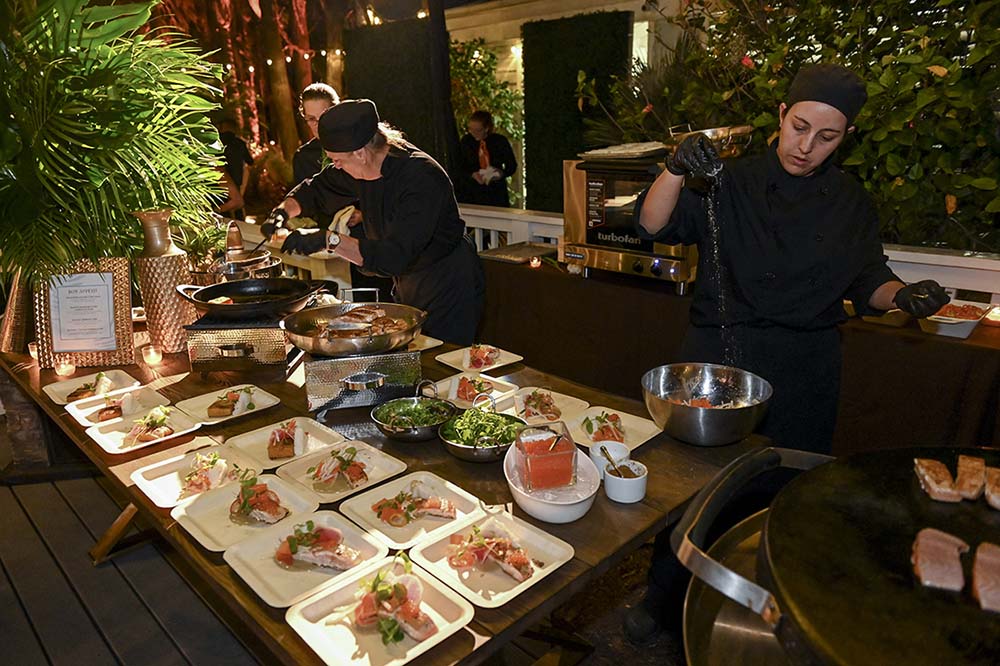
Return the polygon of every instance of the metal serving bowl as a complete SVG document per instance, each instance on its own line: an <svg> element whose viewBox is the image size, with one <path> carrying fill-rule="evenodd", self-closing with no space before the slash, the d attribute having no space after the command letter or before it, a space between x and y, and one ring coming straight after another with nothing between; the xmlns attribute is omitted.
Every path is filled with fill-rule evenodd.
<svg viewBox="0 0 1000 666"><path fill-rule="evenodd" d="M411 442L424 441L434 438L437 434L438 429L444 422L453 417L458 409L450 401L432 397L417 396L398 398L384 403L372 409L371 417L381 432L391 439ZM380 414L385 415L392 407L404 404L411 405L421 404L439 404L446 408L447 413L439 420L433 424L420 426L398 426L388 423L385 418L380 418Z"/></svg>
<svg viewBox="0 0 1000 666"><path fill-rule="evenodd" d="M310 308L283 319L281 324L290 342L300 349L315 355L337 357L387 352L399 348L404 347L418 335L427 316L425 311L402 304L388 303L364 303L358 302ZM363 335L358 337L330 338L315 335L316 329L353 309L365 305L374 305L384 310L387 316L404 320L409 324L409 328L396 332L379 335Z"/></svg>
<svg viewBox="0 0 1000 666"><path fill-rule="evenodd" d="M445 435L445 431L451 422L458 418L457 414L443 423L438 430L438 435L450 453L460 459L471 462L485 463L498 461L502 460L514 441L498 445L486 443L480 446L470 446L449 438ZM499 413L496 415L521 425L527 425L523 419L512 415Z"/></svg>
<svg viewBox="0 0 1000 666"><path fill-rule="evenodd" d="M656 424L671 436L681 441L700 446L717 446L736 442L748 436L759 423L765 412L772 393L772 386L761 377L740 369L722 365L695 363L681 363L661 366L648 371L642 378L642 387L646 406ZM732 402L742 406L727 408L692 407L677 403L693 398L707 398L715 405Z"/></svg>

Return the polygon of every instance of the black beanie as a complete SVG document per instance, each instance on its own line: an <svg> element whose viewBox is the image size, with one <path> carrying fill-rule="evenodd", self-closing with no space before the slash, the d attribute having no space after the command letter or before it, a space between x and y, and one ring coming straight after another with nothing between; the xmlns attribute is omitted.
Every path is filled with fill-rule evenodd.
<svg viewBox="0 0 1000 666"><path fill-rule="evenodd" d="M379 118L375 103L366 99L359 100L344 100L326 110L319 119L319 139L324 150L339 153L348 153L363 147L372 139L378 128Z"/></svg>
<svg viewBox="0 0 1000 666"><path fill-rule="evenodd" d="M797 73L789 89L787 105L790 107L800 101L813 101L825 103L841 111L847 119L847 125L851 126L855 118L867 99L867 94L864 83L854 72L842 66L833 64L818 64L804 67Z"/></svg>

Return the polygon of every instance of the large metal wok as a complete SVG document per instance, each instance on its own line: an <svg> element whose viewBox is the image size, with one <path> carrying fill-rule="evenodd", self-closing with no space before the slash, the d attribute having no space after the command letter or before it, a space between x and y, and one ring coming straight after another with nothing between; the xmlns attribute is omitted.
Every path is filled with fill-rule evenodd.
<svg viewBox="0 0 1000 666"><path fill-rule="evenodd" d="M285 317L280 323L290 342L300 349L315 355L338 357L389 352L409 344L420 332L427 315L425 311L406 305L391 303L343 303L336 305L310 308ZM379 307L385 311L386 316L405 320L410 326L400 331L379 335L362 335L357 337L331 338L316 333L320 327L325 327L329 322L354 309L365 305Z"/></svg>
<svg viewBox="0 0 1000 666"><path fill-rule="evenodd" d="M1000 449L926 448L873 451L838 459L786 449L766 448L748 453L727 466L695 497L670 539L681 562L694 573L685 607L684 626L686 658L690 665L741 664L890 664L925 665L996 664L1000 649L1000 622L995 614L981 610L971 593L971 555L963 559L967 586L959 594L923 587L915 578L911 562L912 544L920 528L934 527L965 540L974 550L981 541L1000 543L1000 514L982 499L952 504L933 501L922 491L913 470L914 457L935 458L955 470L959 453L984 458L988 466L1000 466ZM703 550L709 527L727 501L754 476L779 467L808 470L785 486L767 509L726 532L707 553Z"/></svg>
<svg viewBox="0 0 1000 666"><path fill-rule="evenodd" d="M302 309L312 296L324 288L324 283L316 281L309 282L290 278L257 278L230 281L205 287L193 285L178 285L176 289L181 296L193 304L199 312L221 319L239 319L243 320L277 318ZM220 297L230 298L234 302L226 304L209 302Z"/></svg>

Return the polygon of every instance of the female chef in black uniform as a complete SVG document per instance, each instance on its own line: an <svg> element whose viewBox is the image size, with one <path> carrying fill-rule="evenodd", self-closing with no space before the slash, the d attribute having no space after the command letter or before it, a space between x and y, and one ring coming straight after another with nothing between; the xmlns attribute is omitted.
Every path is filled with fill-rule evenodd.
<svg viewBox="0 0 1000 666"><path fill-rule="evenodd" d="M853 127L852 122L867 98L863 82L851 71L838 65L822 64L801 69L791 85L787 102L779 107L780 135L764 154L723 164L704 135L687 138L668 161L666 169L636 203L637 230L642 237L667 243L699 244L698 277L681 357L684 361L725 363L746 369L768 380L775 389L761 430L775 445L830 454L837 410L841 362L838 324L847 318L841 301L849 297L859 314L875 314L897 307L918 317L931 315L949 300L941 286L930 280L906 286L889 270L878 236L877 212L862 185L833 165L833 153ZM657 538L645 601L626 616L625 631L635 641L653 634L657 620L672 623L680 610L688 576L670 550L666 530ZM720 269L712 260L713 246L706 208L706 187L714 177L717 184L717 243Z"/></svg>
<svg viewBox="0 0 1000 666"><path fill-rule="evenodd" d="M286 239L282 251L309 254L327 248L368 272L393 277L396 301L428 311L423 330L429 335L457 344L472 344L483 306L484 278L480 261L473 245L465 237L465 225L459 214L451 181L437 162L401 137L399 133L380 122L375 104L368 100L346 100L322 113L319 125L319 139L333 164L292 190L280 206L282 213L272 212L272 217L324 214L333 216L345 203L344 181L351 181L362 212L366 239L357 239L331 231L315 233L295 231Z"/></svg>

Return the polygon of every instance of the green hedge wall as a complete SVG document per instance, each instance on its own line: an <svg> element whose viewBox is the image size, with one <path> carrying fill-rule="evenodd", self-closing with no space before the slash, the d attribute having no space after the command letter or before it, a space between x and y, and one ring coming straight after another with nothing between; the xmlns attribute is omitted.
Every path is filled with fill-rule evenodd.
<svg viewBox="0 0 1000 666"><path fill-rule="evenodd" d="M629 68L631 53L633 12L616 11L588 14L555 20L526 23L522 26L524 89L526 206L530 209L561 212L563 207L562 188L562 160L573 159L585 149L582 117L577 107L576 88L578 70L584 70L589 77L597 77L599 94L606 95L610 75L625 76Z"/></svg>
<svg viewBox="0 0 1000 666"><path fill-rule="evenodd" d="M381 119L404 132L407 139L445 165L445 148L437 145L432 124L433 112L431 95L432 85L432 73L430 64L432 44L430 21L413 19L348 30L344 34L345 65L344 74L344 96L351 98L368 98L376 103Z"/></svg>

